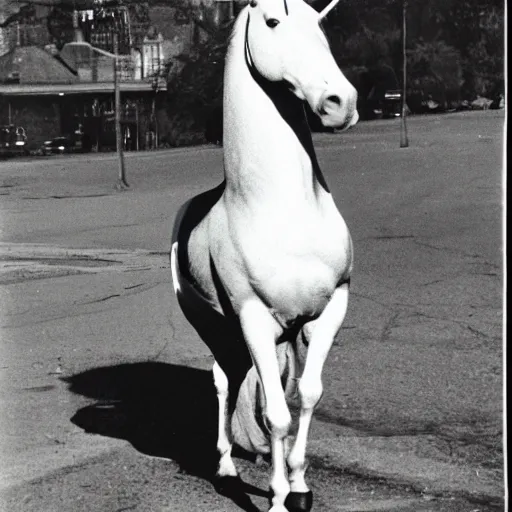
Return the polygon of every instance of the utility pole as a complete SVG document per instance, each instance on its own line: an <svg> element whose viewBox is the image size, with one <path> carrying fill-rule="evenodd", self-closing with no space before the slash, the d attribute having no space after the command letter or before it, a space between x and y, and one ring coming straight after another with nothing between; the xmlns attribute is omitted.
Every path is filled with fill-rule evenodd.
<svg viewBox="0 0 512 512"><path fill-rule="evenodd" d="M401 148L407 148L409 145L406 120L407 112L406 96L407 74L407 65L406 42L407 38L406 33L407 5L407 0L402 0L402 44L403 70L402 83L401 106L401 122L400 145Z"/></svg>
<svg viewBox="0 0 512 512"><path fill-rule="evenodd" d="M159 87L159 81L160 69L157 74L153 77L152 84L152 88L154 92L152 103L152 119L154 126L155 139L153 143L154 145L153 149L158 149L159 142L158 123L156 108L156 103Z"/></svg>
<svg viewBox="0 0 512 512"><path fill-rule="evenodd" d="M115 121L116 143L116 147L118 156L119 168L119 175L116 187L119 190L123 190L130 187L126 180L125 166L123 149L123 145L121 123L121 103L119 78L118 35L114 33L113 38L114 54L115 56L113 60L114 74L114 86L115 108Z"/></svg>

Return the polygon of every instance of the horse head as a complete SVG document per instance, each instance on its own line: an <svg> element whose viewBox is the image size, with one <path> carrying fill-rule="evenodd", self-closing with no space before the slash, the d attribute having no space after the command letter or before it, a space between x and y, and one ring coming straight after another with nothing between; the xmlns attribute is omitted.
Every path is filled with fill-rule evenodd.
<svg viewBox="0 0 512 512"><path fill-rule="evenodd" d="M246 57L250 65L264 78L272 82L284 82L297 97L308 102L313 112L317 114L325 127L346 128L354 125L359 120L356 108L357 92L340 70L332 54L326 37L320 25L321 21L339 0L334 0L320 13L302 0L251 0L247 22L245 47Z"/></svg>

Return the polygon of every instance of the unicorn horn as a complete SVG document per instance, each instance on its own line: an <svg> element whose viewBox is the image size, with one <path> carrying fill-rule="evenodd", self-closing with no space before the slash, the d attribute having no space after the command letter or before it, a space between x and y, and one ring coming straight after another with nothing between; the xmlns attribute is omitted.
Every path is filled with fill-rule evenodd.
<svg viewBox="0 0 512 512"><path fill-rule="evenodd" d="M333 0L319 13L318 20L320 21L338 4L339 0Z"/></svg>

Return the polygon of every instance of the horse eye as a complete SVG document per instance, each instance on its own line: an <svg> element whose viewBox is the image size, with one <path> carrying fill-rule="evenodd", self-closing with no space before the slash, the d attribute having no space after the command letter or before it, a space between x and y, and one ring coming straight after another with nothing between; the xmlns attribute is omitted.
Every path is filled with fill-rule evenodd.
<svg viewBox="0 0 512 512"><path fill-rule="evenodd" d="M271 19L266 20L266 25L270 28L275 28L280 22L280 21L274 18L269 18Z"/></svg>

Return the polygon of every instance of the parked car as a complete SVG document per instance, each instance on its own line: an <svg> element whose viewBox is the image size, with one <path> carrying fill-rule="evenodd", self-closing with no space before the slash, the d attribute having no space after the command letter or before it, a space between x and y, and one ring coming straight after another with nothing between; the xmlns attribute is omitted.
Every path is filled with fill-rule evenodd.
<svg viewBox="0 0 512 512"><path fill-rule="evenodd" d="M69 153L82 152L82 144L77 144L74 140L69 137L65 136L60 136L51 140L45 141L41 147L41 153L45 156L56 154L62 154Z"/></svg>
<svg viewBox="0 0 512 512"><path fill-rule="evenodd" d="M21 156L28 155L27 142L27 138L23 127L16 127L13 125L0 126L0 156Z"/></svg>
<svg viewBox="0 0 512 512"><path fill-rule="evenodd" d="M492 102L490 106L491 109L505 109L505 85L504 80L499 80L495 85L490 95Z"/></svg>
<svg viewBox="0 0 512 512"><path fill-rule="evenodd" d="M388 118L393 117L397 117L401 116L402 98L402 91L394 89L392 90L386 90L384 96L382 103L382 111L383 117Z"/></svg>
<svg viewBox="0 0 512 512"><path fill-rule="evenodd" d="M367 101L367 107L369 110L367 117L372 118L386 118L399 117L401 114L401 108L402 94L400 90L394 89L379 90L375 88L370 92Z"/></svg>
<svg viewBox="0 0 512 512"><path fill-rule="evenodd" d="M359 101L364 119L375 119L395 117L399 116L401 112L401 94L399 82L395 72L391 66L384 64L371 67L360 75L361 89L363 96Z"/></svg>

